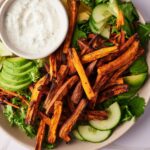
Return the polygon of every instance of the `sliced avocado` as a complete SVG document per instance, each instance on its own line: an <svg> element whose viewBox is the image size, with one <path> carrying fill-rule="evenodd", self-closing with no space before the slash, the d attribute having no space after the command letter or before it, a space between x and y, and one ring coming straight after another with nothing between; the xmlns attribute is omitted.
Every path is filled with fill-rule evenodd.
<svg viewBox="0 0 150 150"><path fill-rule="evenodd" d="M12 76L20 77L23 78L25 76L30 74L30 73L33 69L33 67L31 68L30 69L25 71L25 72L18 73L10 71L12 70L10 69L6 68L8 69L4 68L2 69L4 70L1 70L8 74Z"/></svg>
<svg viewBox="0 0 150 150"><path fill-rule="evenodd" d="M22 78L19 80L13 80L11 76L9 79L9 77L2 73L0 75L0 79L4 81L6 83L10 85L17 85L15 86L19 85L24 84L30 81L31 82L32 82L30 77L28 75L26 78Z"/></svg>
<svg viewBox="0 0 150 150"><path fill-rule="evenodd" d="M11 58L7 58L3 63L4 66L5 64L11 68L14 67L22 67L20 66L24 65L29 62L29 60L19 57L15 57Z"/></svg>
<svg viewBox="0 0 150 150"><path fill-rule="evenodd" d="M6 76L4 77L7 78L10 80L14 80L16 83L19 79L20 82L20 80L24 80L26 78L30 78L30 74L27 74L20 76L11 75L6 72L4 71L6 70L2 70L2 74L1 72L2 76Z"/></svg>
<svg viewBox="0 0 150 150"><path fill-rule="evenodd" d="M5 82L2 78L1 80L1 76L0 79L1 83L0 81L0 87L1 87L7 90L12 91L24 90L25 89L31 84L31 81L29 81L26 83L19 85L11 85L7 83L5 83Z"/></svg>
<svg viewBox="0 0 150 150"><path fill-rule="evenodd" d="M143 73L138 75L133 75L125 77L124 76L124 81L131 86L135 87L139 87L142 86L147 78L147 73Z"/></svg>
<svg viewBox="0 0 150 150"><path fill-rule="evenodd" d="M10 74L17 73L21 73L26 71L32 68L33 68L34 65L33 62L30 62L26 63L27 64L20 66L22 67L11 67L10 69L10 66L6 64L3 65L3 69L6 70L8 70Z"/></svg>

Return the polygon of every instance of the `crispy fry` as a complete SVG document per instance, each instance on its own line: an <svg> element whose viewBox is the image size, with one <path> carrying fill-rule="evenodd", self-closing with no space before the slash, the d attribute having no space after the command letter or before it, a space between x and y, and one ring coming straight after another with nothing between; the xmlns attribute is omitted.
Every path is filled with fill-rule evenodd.
<svg viewBox="0 0 150 150"><path fill-rule="evenodd" d="M93 89L92 89L87 77L83 67L81 63L77 53L75 49L73 47L71 50L70 56L75 67L80 77L83 88L89 100L91 100L95 95L93 91Z"/></svg>
<svg viewBox="0 0 150 150"><path fill-rule="evenodd" d="M69 132L70 132L80 116L82 112L86 106L87 104L87 100L83 99L82 99L74 112L68 120L64 123L59 132L59 137L65 141L68 142L71 140L69 136Z"/></svg>
<svg viewBox="0 0 150 150"><path fill-rule="evenodd" d="M65 95L69 92L69 88L70 90L72 86L79 80L78 76L74 75L76 76L73 76L69 79L60 87L59 88L57 92L55 93L54 97L50 98L52 99L48 101L46 110L46 114L49 114L50 111L55 102L59 100L60 102L62 100L64 96L67 96Z"/></svg>
<svg viewBox="0 0 150 150"><path fill-rule="evenodd" d="M71 59L69 55L67 55L67 62L69 69L69 75L71 75L75 74L76 70Z"/></svg>
<svg viewBox="0 0 150 150"><path fill-rule="evenodd" d="M0 92L1 91L5 94L3 95L8 95L8 96L12 95L11 96L20 98L22 102L28 105L29 105L29 104L25 97L22 96L14 92L8 91L4 89L0 88Z"/></svg>
<svg viewBox="0 0 150 150"><path fill-rule="evenodd" d="M49 126L51 126L51 119L41 112L38 112L39 115L42 120Z"/></svg>
<svg viewBox="0 0 150 150"><path fill-rule="evenodd" d="M44 67L47 73L51 72L49 70L49 68L50 68L48 64L46 63L45 62Z"/></svg>
<svg viewBox="0 0 150 150"><path fill-rule="evenodd" d="M121 42L120 40L121 47L125 42L125 33L122 29L121 34Z"/></svg>
<svg viewBox="0 0 150 150"><path fill-rule="evenodd" d="M81 58L83 64L84 63L88 63L92 61L95 61L96 60L104 57L117 51L118 51L118 50L117 46L112 46L114 47L109 47L100 49L98 50L85 55Z"/></svg>
<svg viewBox="0 0 150 150"><path fill-rule="evenodd" d="M54 114L51 120L51 125L49 131L48 138L48 142L52 144L55 143L56 139L56 134L57 130L61 115L62 111L62 107L63 105L62 101L56 101L54 105Z"/></svg>
<svg viewBox="0 0 150 150"><path fill-rule="evenodd" d="M84 91L82 85L81 81L79 81L76 86L73 92L71 97L71 101L76 104L78 104L78 103L81 99ZM92 62L91 65L90 63L86 69L86 74L88 78L92 73L96 65L97 61Z"/></svg>
<svg viewBox="0 0 150 150"><path fill-rule="evenodd" d="M137 54L139 46L139 41L135 41L129 49L123 54L119 57L113 61L103 66L98 68L98 73L102 75L108 74L113 72L117 70L130 62Z"/></svg>
<svg viewBox="0 0 150 150"><path fill-rule="evenodd" d="M57 76L57 66L56 53L54 53L50 55L49 58L50 70L49 68L50 80L51 81L54 79L55 80Z"/></svg>
<svg viewBox="0 0 150 150"><path fill-rule="evenodd" d="M31 84L29 87L30 92L32 93L34 88L33 84L32 86Z"/></svg>
<svg viewBox="0 0 150 150"><path fill-rule="evenodd" d="M0 97L0 103L4 103L13 107L14 108L19 109L20 107L16 105L15 105L8 101Z"/></svg>
<svg viewBox="0 0 150 150"><path fill-rule="evenodd" d="M142 50L139 50L137 55L127 64L118 70L117 71L112 77L111 80L111 82L113 82L123 74L123 72L124 72L132 65L134 61L138 59L140 56L144 54L144 49L140 49Z"/></svg>
<svg viewBox="0 0 150 150"><path fill-rule="evenodd" d="M48 78L48 75L46 75L40 79L36 84L33 91L31 98L30 104L27 111L26 118L25 120L26 124L33 124L36 116L37 114L39 103L40 103L42 94L41 93L38 89L38 88L46 83Z"/></svg>
<svg viewBox="0 0 150 150"><path fill-rule="evenodd" d="M42 144L45 134L45 129L46 125L44 121L42 120L41 120L38 131L36 139L36 143L35 150L42 150Z"/></svg>
<svg viewBox="0 0 150 150"><path fill-rule="evenodd" d="M92 120L104 120L108 118L108 113L105 111L87 111L82 115L81 115L80 119L89 121Z"/></svg>
<svg viewBox="0 0 150 150"><path fill-rule="evenodd" d="M107 100L112 97L115 96L116 96L123 93L128 92L128 85L124 84L123 85L119 85L115 86L114 87L103 92L98 99L97 103L101 103L105 101L106 100Z"/></svg>
<svg viewBox="0 0 150 150"><path fill-rule="evenodd" d="M75 108L75 104L73 103L69 97L67 99L67 104L69 105L67 105L70 111L70 112L74 112Z"/></svg>
<svg viewBox="0 0 150 150"><path fill-rule="evenodd" d="M107 63L115 59L124 53L128 47L130 47L136 39L137 37L137 33L135 34L128 39L128 41L127 41L122 45L121 46L119 49L120 50L115 53L109 55L101 59L100 58L99 64L101 60L101 64Z"/></svg>
<svg viewBox="0 0 150 150"><path fill-rule="evenodd" d="M70 14L69 18L70 22L69 23L69 28L67 36L64 43L63 51L64 53L68 53L68 50L70 47L73 35L76 22L77 18L78 8L78 4L79 2L75 0L68 0L69 16Z"/></svg>
<svg viewBox="0 0 150 150"><path fill-rule="evenodd" d="M69 71L67 66L65 65L61 65L61 66L58 72L57 81L57 85L56 83L53 87L53 84L51 89L50 89L45 101L43 107L46 109L48 105L48 101L50 101L60 87L64 81L67 75L68 75L68 71Z"/></svg>

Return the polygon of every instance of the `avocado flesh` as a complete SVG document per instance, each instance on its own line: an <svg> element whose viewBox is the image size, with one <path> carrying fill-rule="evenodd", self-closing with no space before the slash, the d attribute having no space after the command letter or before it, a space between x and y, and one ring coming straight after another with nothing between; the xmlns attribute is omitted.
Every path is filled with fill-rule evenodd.
<svg viewBox="0 0 150 150"><path fill-rule="evenodd" d="M5 70L9 70L7 72L11 73L9 74L15 74L13 73L17 74L15 73L21 73L26 71L34 67L33 62L28 62L28 63L20 67L11 67L11 68L6 64L3 65L3 69Z"/></svg>
<svg viewBox="0 0 150 150"><path fill-rule="evenodd" d="M19 91L27 88L31 83L31 81L28 81L28 82L21 85L11 85L4 82L5 81L1 79L1 76L0 79L1 83L0 81L0 87L1 87L7 90L12 91Z"/></svg>
<svg viewBox="0 0 150 150"><path fill-rule="evenodd" d="M19 80L15 80L10 77L6 76L5 74L1 73L0 75L0 79L6 83L10 85L14 85L18 86L19 85L24 84L30 81L32 83L31 79L28 75L26 78L22 78ZM14 78L15 78L15 77L14 76Z"/></svg>
<svg viewBox="0 0 150 150"><path fill-rule="evenodd" d="M4 66L5 64L11 68L16 67L21 67L21 66L26 64L30 61L28 60L23 58L17 57L13 57L15 58L7 58L3 63Z"/></svg>

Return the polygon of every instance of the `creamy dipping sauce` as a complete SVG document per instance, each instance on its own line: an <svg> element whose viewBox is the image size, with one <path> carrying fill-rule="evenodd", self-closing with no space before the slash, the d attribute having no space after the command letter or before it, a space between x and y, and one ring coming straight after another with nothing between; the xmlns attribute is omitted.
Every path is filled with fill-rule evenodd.
<svg viewBox="0 0 150 150"><path fill-rule="evenodd" d="M54 0L15 0L10 6L6 13L5 19L4 21L5 31L7 35L7 37L10 43L18 49L21 49L21 51L25 52L29 51L32 55L33 54L38 52L41 53L48 50L51 47L55 47L55 41L59 39L59 36L61 36L63 28L64 28L62 24L63 22L63 18L61 18L61 12L59 12L54 4Z"/></svg>

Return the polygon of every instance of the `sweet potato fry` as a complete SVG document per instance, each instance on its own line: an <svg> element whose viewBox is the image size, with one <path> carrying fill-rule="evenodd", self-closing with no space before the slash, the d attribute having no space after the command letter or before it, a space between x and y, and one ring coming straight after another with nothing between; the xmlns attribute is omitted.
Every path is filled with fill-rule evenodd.
<svg viewBox="0 0 150 150"><path fill-rule="evenodd" d="M67 62L69 70L69 75L71 75L75 74L76 70L71 59L69 55L67 55Z"/></svg>
<svg viewBox="0 0 150 150"><path fill-rule="evenodd" d="M49 70L50 77L50 81L52 81L54 79L55 80L57 76L57 66L56 53L54 53L50 55L49 58L50 70L49 68L50 72Z"/></svg>
<svg viewBox="0 0 150 150"><path fill-rule="evenodd" d="M44 121L42 120L41 120L38 131L36 139L36 143L35 150L42 150L42 144L45 134L45 129L46 125Z"/></svg>
<svg viewBox="0 0 150 150"><path fill-rule="evenodd" d="M78 8L78 4L79 2L75 0L68 0L69 16L70 14L69 18L70 22L69 23L69 28L67 36L64 43L63 51L64 53L68 53L68 50L70 47L73 35L76 22L77 18Z"/></svg>
<svg viewBox="0 0 150 150"><path fill-rule="evenodd" d="M108 118L108 113L105 111L87 111L84 113L85 114L81 116L81 118L88 121L93 120L104 120Z"/></svg>
<svg viewBox="0 0 150 150"><path fill-rule="evenodd" d="M124 84L123 85L119 85L115 86L114 87L103 92L99 97L97 101L97 103L100 103L104 102L104 101L109 99L110 98L114 96L116 96L123 93L128 92L128 85Z"/></svg>
<svg viewBox="0 0 150 150"><path fill-rule="evenodd" d="M59 88L63 83L65 79L68 74L68 70L69 71L67 66L65 65L61 65L61 66L58 72L57 80L57 84L53 85L52 85L51 89L50 89L45 101L43 107L46 109L48 105L48 101L50 101L55 94Z"/></svg>
<svg viewBox="0 0 150 150"><path fill-rule="evenodd" d="M135 41L129 49L123 54L119 57L113 61L103 66L98 68L98 73L102 75L108 74L113 72L119 69L130 62L137 54L139 46L139 41Z"/></svg>
<svg viewBox="0 0 150 150"><path fill-rule="evenodd" d="M39 103L40 103L42 94L41 93L38 89L41 85L43 85L47 82L48 76L49 75L46 75L40 79L36 84L33 91L31 98L30 104L27 111L26 118L25 120L26 124L33 124L36 116L37 114Z"/></svg>
<svg viewBox="0 0 150 150"><path fill-rule="evenodd" d="M112 77L110 82L115 82L116 79L120 77L123 73L124 72L132 65L134 61L138 59L140 56L144 54L144 49L140 49L142 50L139 50L137 55L127 64L118 70L116 72Z"/></svg>
<svg viewBox="0 0 150 150"><path fill-rule="evenodd" d="M72 139L69 137L69 132L70 132L80 116L82 112L86 106L87 104L87 100L83 99L82 99L74 112L68 120L64 123L59 132L59 137L65 141L68 142Z"/></svg>
<svg viewBox="0 0 150 150"><path fill-rule="evenodd" d="M81 80L82 85L85 92L89 100L91 100L95 95L93 91L93 89L92 89L87 77L83 67L81 63L77 53L75 49L73 48L72 47L70 54L70 56L75 67L78 73Z"/></svg>
<svg viewBox="0 0 150 150"><path fill-rule="evenodd" d="M60 102L62 100L64 96L67 96L65 95L69 92L69 88L70 90L74 84L79 80L79 78L76 74L75 76L73 76L69 79L61 86L60 86L58 90L55 94L53 98L52 96L52 99L48 101L46 109L46 114L49 114L50 111L55 102L59 100Z"/></svg>
<svg viewBox="0 0 150 150"><path fill-rule="evenodd" d="M73 92L71 97L71 101L76 104L78 104L78 103L81 99L84 91L82 85L81 81L79 81L76 86ZM88 78L92 73L96 65L97 61L92 62L91 65L90 63L86 69L86 74Z"/></svg>
<svg viewBox="0 0 150 150"><path fill-rule="evenodd" d="M122 29L121 34L121 42L120 40L121 47L125 42L125 33Z"/></svg>
<svg viewBox="0 0 150 150"><path fill-rule="evenodd" d="M54 144L56 140L56 134L57 130L61 115L62 111L62 107L63 105L62 101L56 101L54 105L54 112L53 116L51 120L51 125L49 131L48 138L48 142L52 144Z"/></svg>
<svg viewBox="0 0 150 150"><path fill-rule="evenodd" d="M71 101L70 97L67 97L67 105L70 111L70 112L74 112L75 108L75 104Z"/></svg>
<svg viewBox="0 0 150 150"><path fill-rule="evenodd" d="M3 103L13 107L14 108L19 109L20 107L16 105L15 105L8 101L3 98L0 97L0 104Z"/></svg>
<svg viewBox="0 0 150 150"><path fill-rule="evenodd" d="M85 55L81 58L82 63L88 63L96 60L104 57L117 51L118 51L118 50L117 46L112 46L114 47L108 47L100 49Z"/></svg>
<svg viewBox="0 0 150 150"><path fill-rule="evenodd" d="M25 97L22 96L14 92L8 91L4 89L0 88L0 92L1 90L3 94L6 95L20 98L21 101L26 104L29 105L29 104Z"/></svg>
<svg viewBox="0 0 150 150"><path fill-rule="evenodd" d="M51 119L41 112L39 110L38 114L43 121L50 127L51 125Z"/></svg>
<svg viewBox="0 0 150 150"><path fill-rule="evenodd" d="M99 63L102 64L107 63L115 59L124 53L127 49L127 48L131 46L136 39L137 37L137 33L135 34L128 39L128 41L127 41L122 45L121 46L119 49L120 50L115 53L109 55L101 59L100 59Z"/></svg>

